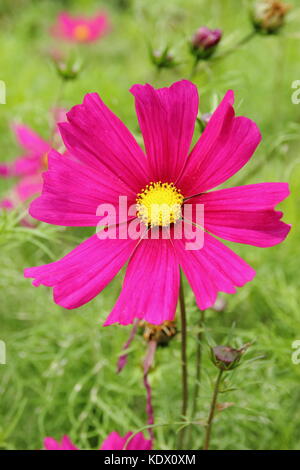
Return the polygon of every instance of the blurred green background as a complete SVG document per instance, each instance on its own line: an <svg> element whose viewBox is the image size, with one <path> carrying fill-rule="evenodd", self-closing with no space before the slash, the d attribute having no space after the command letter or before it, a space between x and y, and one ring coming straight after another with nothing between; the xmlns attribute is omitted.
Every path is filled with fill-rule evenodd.
<svg viewBox="0 0 300 470"><path fill-rule="evenodd" d="M228 392L221 395L219 401L233 405L217 414L213 432L212 449L300 449L300 366L292 363L292 342L300 338L299 290L299 266L300 244L298 227L300 196L300 105L291 104L292 82L300 78L300 9L296 0L288 0L293 6L286 26L278 36L257 37L224 59L202 68L193 80L199 88L201 113L212 111L228 88L235 89L237 112L257 121L263 135L263 142L248 165L229 182L230 186L268 181L289 181L293 195L281 206L285 213L285 220L293 225L290 235L282 245L267 249L235 245L233 249L258 271L256 278L235 295L225 297L229 304L224 312L208 311L206 315L203 376L197 416L200 422L206 419L216 371L210 360L207 338L213 338L216 343L239 345L248 341L254 341L243 365L226 378ZM50 288L35 289L23 276L23 268L56 260L92 233L92 229L54 227L41 223L33 230L22 227L18 222L22 209L8 213L2 211L0 222L0 337L7 345L7 365L0 365L0 449L39 449L46 434L58 438L67 433L80 448L96 448L113 429L123 434L130 430L137 431L146 424L145 395L142 383L142 362L146 349L143 337L139 334L131 347L128 364L120 376L115 373L118 355L131 329L127 327L113 326L104 329L101 325L111 309L120 291L122 276L117 277L96 299L80 309L67 311L53 304ZM251 31L248 10L250 2L234 0L172 0L168 2L135 0L130 1L112 0L104 5L111 18L112 31L97 43L81 46L76 53L84 59L84 66L79 78L66 84L60 104L68 108L82 101L85 92L97 91L108 105L141 140L131 94L127 91L132 84L149 82L155 86L164 86L182 78L189 78L192 63L186 42L200 25L223 29L224 37L218 52L226 51ZM49 34L49 29L62 8L74 13L92 14L99 9L99 1L0 0L0 78L7 86L7 105L0 105L0 161L11 161L20 153L9 126L14 119L26 123L45 138L49 137L49 111L57 99L61 81L47 55L52 46L67 50L70 46L55 41ZM180 372L180 334L166 348L158 349L154 367L150 374L156 418L155 449L175 449L181 405ZM190 386L193 390L199 313L188 288L188 346ZM179 63L178 67L158 73L149 61L148 42L158 49L169 45ZM190 427L189 446L192 450L202 448L203 426L194 424ZM0 179L0 196L4 197L13 182Z"/></svg>

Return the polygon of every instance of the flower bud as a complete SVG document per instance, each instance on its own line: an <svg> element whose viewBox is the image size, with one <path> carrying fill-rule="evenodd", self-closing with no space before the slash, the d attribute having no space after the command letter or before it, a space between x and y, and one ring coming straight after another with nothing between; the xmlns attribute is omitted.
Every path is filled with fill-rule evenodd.
<svg viewBox="0 0 300 470"><path fill-rule="evenodd" d="M174 55L170 52L168 47L167 47L163 50L150 50L150 57L151 61L158 69L167 68L172 68L178 65L175 60Z"/></svg>
<svg viewBox="0 0 300 470"><path fill-rule="evenodd" d="M241 349L236 349L226 346L218 346L211 348L212 358L213 363L220 369L224 371L228 371L233 369L237 367L243 354L249 346L249 344L245 344Z"/></svg>
<svg viewBox="0 0 300 470"><path fill-rule="evenodd" d="M82 68L82 62L77 57L71 56L69 58L65 58L60 56L55 57L52 53L52 59L56 69L58 73L63 80L72 80L76 79Z"/></svg>
<svg viewBox="0 0 300 470"><path fill-rule="evenodd" d="M287 12L290 10L291 6L277 0L260 0L255 3L251 12L252 21L254 26L256 30L262 34L273 34L277 33L280 28L284 25Z"/></svg>
<svg viewBox="0 0 300 470"><path fill-rule="evenodd" d="M222 31L219 29L212 30L204 26L198 29L194 34L191 40L190 45L192 54L199 60L202 59L208 59L214 53L216 48L222 37Z"/></svg>

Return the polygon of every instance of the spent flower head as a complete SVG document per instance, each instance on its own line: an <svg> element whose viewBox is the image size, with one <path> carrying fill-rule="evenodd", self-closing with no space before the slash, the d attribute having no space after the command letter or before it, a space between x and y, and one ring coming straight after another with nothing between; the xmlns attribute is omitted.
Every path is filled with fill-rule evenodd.
<svg viewBox="0 0 300 470"><path fill-rule="evenodd" d="M264 34L275 34L281 29L285 22L286 15L292 6L277 0L258 0L253 6L251 12L251 16L253 24L255 28L259 33Z"/></svg>

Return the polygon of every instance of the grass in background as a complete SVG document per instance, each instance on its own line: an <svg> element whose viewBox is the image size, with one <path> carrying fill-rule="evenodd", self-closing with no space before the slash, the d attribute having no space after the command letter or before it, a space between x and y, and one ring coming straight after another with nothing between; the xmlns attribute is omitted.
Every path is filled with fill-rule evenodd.
<svg viewBox="0 0 300 470"><path fill-rule="evenodd" d="M237 245L233 248L257 270L256 279L233 296L226 296L228 307L224 313L207 312L206 337L213 337L218 344L223 344L231 331L235 344L255 341L245 359L260 357L257 361L249 362L227 377L229 392L220 396L219 401L234 403L216 416L211 448L226 449L297 449L300 445L300 365L292 365L292 341L300 338L299 289L299 261L300 249L298 223L300 165L299 152L300 130L300 107L291 103L291 83L299 77L299 40L296 36L300 19L300 10L295 8L290 23L279 37L255 37L251 43L195 77L201 97L201 112L208 112L229 87L235 89L238 112L255 120L263 132L263 142L250 163L228 185L273 181L290 181L293 195L282 205L286 221L293 224L292 233L282 245L265 250ZM142 359L145 353L145 344L141 336L137 336L132 346L128 365L118 377L115 372L118 354L131 328L115 326L102 328L102 323L114 304L121 286L121 276L108 286L103 293L86 306L70 312L53 304L50 288L35 289L23 276L23 268L49 262L68 252L91 233L90 229L67 229L40 224L37 231L23 228L14 221L18 214L12 213L0 222L1 263L0 268L0 338L7 343L7 365L0 365L0 448L19 449L41 449L43 437L49 435L59 438L67 433L80 448L96 448L111 431L125 432L145 426L145 394L142 384ZM239 2L238 10L236 0L174 0L170 2L134 0L130 10L118 10L116 0L109 9L113 25L112 33L98 43L79 52L86 57L86 65L78 80L66 85L62 104L68 108L82 101L85 92L97 91L141 141L131 95L127 91L133 83L149 82L156 86L163 86L181 78L188 78L192 62L188 55L186 40L198 26L203 24L224 29L224 50L250 31L246 2ZM61 7L91 13L99 7L96 1L24 1L3 1L0 10L0 78L7 84L7 105L0 105L1 161L13 159L19 152L9 128L10 121L18 119L31 126L45 137L49 135L49 111L58 96L59 80L45 53L51 43L47 30ZM179 334L167 348L158 349L150 379L153 389L156 423L156 449L175 449L181 405ZM150 38L156 48L168 43L184 63L176 69L156 73L148 61L147 46ZM204 349L204 368L198 415L200 422L207 417L212 384L217 372L209 360L209 350L207 345ZM199 312L194 306L192 294L188 289L188 349L191 391L194 379L196 340ZM193 424L189 446L193 449L201 448L204 428ZM1 195L10 185L1 179ZM288 2L297 6L296 0Z"/></svg>

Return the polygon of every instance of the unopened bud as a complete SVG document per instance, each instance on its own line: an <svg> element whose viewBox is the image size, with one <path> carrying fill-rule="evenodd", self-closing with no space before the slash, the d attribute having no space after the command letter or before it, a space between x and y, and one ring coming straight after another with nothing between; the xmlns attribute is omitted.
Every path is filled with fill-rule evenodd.
<svg viewBox="0 0 300 470"><path fill-rule="evenodd" d="M170 52L168 47L167 47L163 50L150 50L150 58L152 62L158 69L167 68L172 68L178 65L173 54Z"/></svg>
<svg viewBox="0 0 300 470"><path fill-rule="evenodd" d="M213 363L220 369L224 371L228 371L233 369L237 367L243 354L249 346L249 344L245 344L241 349L235 349L231 347L227 346L216 346L211 349Z"/></svg>
<svg viewBox="0 0 300 470"><path fill-rule="evenodd" d="M198 29L194 34L191 40L190 45L192 54L199 60L202 59L207 59L211 57L215 51L216 48L222 37L222 31L219 29L212 30L204 26Z"/></svg>
<svg viewBox="0 0 300 470"><path fill-rule="evenodd" d="M72 80L76 79L82 68L82 62L77 58L71 57L67 59L60 58L54 59L56 58L52 57L55 67L58 73L61 77L62 79L67 80Z"/></svg>
<svg viewBox="0 0 300 470"><path fill-rule="evenodd" d="M287 12L290 10L291 6L280 1L276 0L258 0L254 5L251 12L252 21L254 26L256 30L262 34L273 34L278 32L280 28L284 25Z"/></svg>

